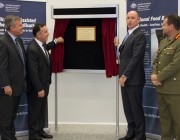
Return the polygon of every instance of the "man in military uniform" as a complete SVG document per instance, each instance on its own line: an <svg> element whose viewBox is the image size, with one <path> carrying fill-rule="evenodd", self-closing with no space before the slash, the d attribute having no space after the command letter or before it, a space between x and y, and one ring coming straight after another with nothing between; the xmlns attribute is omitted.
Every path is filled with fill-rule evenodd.
<svg viewBox="0 0 180 140"><path fill-rule="evenodd" d="M164 20L162 25L163 33L166 37L165 39L161 41L157 54L152 66L152 71L151 80L153 84L156 88L158 100L159 113L160 117L161 127L161 140L174 140L175 137L177 139L175 140L180 140L180 108L179 110L180 104L180 29L180 17L176 15L172 14L172 15L165 16Z"/></svg>

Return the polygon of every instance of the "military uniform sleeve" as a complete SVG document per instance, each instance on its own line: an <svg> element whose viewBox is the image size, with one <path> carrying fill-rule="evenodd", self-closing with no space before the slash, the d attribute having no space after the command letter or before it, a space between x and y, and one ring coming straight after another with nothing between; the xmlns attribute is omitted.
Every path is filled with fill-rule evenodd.
<svg viewBox="0 0 180 140"><path fill-rule="evenodd" d="M158 79L161 81L163 81L170 77L174 75L178 72L179 72L180 68L180 46L177 46L176 50L175 50L173 58L171 62L162 70L160 70L162 71L158 73Z"/></svg>

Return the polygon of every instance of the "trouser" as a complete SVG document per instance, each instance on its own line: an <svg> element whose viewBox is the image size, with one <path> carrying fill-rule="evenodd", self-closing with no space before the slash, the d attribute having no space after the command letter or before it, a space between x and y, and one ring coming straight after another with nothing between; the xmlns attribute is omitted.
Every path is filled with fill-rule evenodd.
<svg viewBox="0 0 180 140"><path fill-rule="evenodd" d="M142 104L142 94L143 86L141 85L126 85L125 87L121 87L122 96L124 112L128 123L128 134L135 134L137 140L144 140L146 139L145 132L145 119Z"/></svg>
<svg viewBox="0 0 180 140"><path fill-rule="evenodd" d="M40 133L43 133L43 129L45 125L46 114L47 108L47 98L46 96L42 98L37 97L32 94L28 94L27 96L28 104L28 120L29 136L30 138L34 138L38 137Z"/></svg>
<svg viewBox="0 0 180 140"><path fill-rule="evenodd" d="M161 140L174 140L175 137L177 139L175 140L180 140L180 111L179 106L180 108L180 95L167 94L159 93L158 94L158 103L160 119L161 127Z"/></svg>
<svg viewBox="0 0 180 140"><path fill-rule="evenodd" d="M4 95L0 95L0 130L1 140L16 140L15 133L14 121L16 117L16 115L18 108L20 100L20 97L22 96L10 96L3 94Z"/></svg>

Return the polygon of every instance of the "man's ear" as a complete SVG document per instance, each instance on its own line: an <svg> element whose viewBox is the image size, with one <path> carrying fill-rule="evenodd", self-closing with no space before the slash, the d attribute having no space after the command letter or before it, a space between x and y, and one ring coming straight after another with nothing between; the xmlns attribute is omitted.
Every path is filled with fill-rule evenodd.
<svg viewBox="0 0 180 140"><path fill-rule="evenodd" d="M41 32L40 31L36 33L36 37L39 38L41 38Z"/></svg>

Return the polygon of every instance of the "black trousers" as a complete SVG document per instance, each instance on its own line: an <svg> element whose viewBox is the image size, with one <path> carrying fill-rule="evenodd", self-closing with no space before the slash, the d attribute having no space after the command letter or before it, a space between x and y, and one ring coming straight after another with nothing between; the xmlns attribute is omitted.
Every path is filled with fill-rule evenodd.
<svg viewBox="0 0 180 140"><path fill-rule="evenodd" d="M29 138L35 138L39 136L39 134L44 132L45 121L47 108L47 96L46 96L43 98L36 97L38 96L33 94L29 94L27 95L28 105L28 122L29 134Z"/></svg>
<svg viewBox="0 0 180 140"><path fill-rule="evenodd" d="M142 96L143 86L141 85L125 85L125 87L121 87L122 97L124 112L127 120L128 126L128 134L135 134L137 140L145 140L145 119L142 105L142 101L143 97Z"/></svg>
<svg viewBox="0 0 180 140"><path fill-rule="evenodd" d="M14 121L16 117L17 111L19 106L20 98L22 96L10 96L3 94L1 95L0 96L0 131L1 139L4 140L16 140L15 133Z"/></svg>

